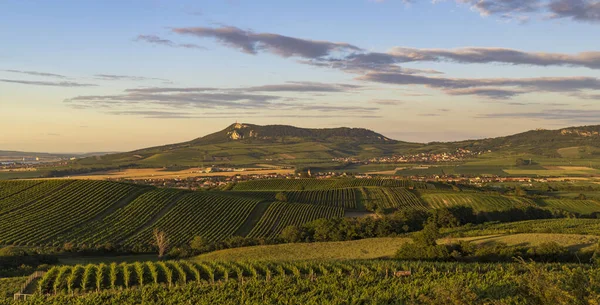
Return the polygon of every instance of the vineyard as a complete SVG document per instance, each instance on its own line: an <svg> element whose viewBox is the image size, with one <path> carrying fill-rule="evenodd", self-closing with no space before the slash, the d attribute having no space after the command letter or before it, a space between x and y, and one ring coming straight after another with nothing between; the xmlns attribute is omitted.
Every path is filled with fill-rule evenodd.
<svg viewBox="0 0 600 305"><path fill-rule="evenodd" d="M346 208L344 209L359 209L361 205L360 202L360 197L358 197L357 188L344 188L339 189L292 191L284 191L280 192L274 191L235 191L227 192L233 195L241 196L245 197L258 198L269 201L275 201L277 193L283 193L287 199L287 202L301 203L323 205Z"/></svg>
<svg viewBox="0 0 600 305"><path fill-rule="evenodd" d="M74 229L92 219L133 192L138 191L139 187L127 184L98 181L75 181L65 186L61 191L52 193L30 204L26 204L15 210L0 216L0 244L7 244L30 245L45 244L55 236Z"/></svg>
<svg viewBox="0 0 600 305"><path fill-rule="evenodd" d="M529 233L550 233L573 234L595 235L600 237L600 219L574 219L568 218L566 219L555 219L533 220L505 223L492 223L476 225L469 227L463 227L452 229L447 229L445 233L447 233L451 236L472 236L489 235L506 234Z"/></svg>
<svg viewBox="0 0 600 305"><path fill-rule="evenodd" d="M57 180L52 180L40 183L36 183L31 186L29 181L4 181L0 182L1 188L6 191L6 193L12 192L12 195L7 195L2 199L0 199L0 216L11 212L15 210L28 205L71 183L71 181ZM20 190L15 192L16 188Z"/></svg>
<svg viewBox="0 0 600 305"><path fill-rule="evenodd" d="M596 212L600 212L600 202L593 200L587 200L565 199L543 199L543 204L547 207L559 209L582 214L590 214Z"/></svg>
<svg viewBox="0 0 600 305"><path fill-rule="evenodd" d="M280 202L276 202L271 204L255 226L253 228L248 235L248 237L261 237L270 238L278 236L285 227L293 225L300 225L321 218L343 217L345 211L341 208L304 204L293 204Z"/></svg>
<svg viewBox="0 0 600 305"><path fill-rule="evenodd" d="M342 188L364 187L368 186L387 187L400 187L421 189L425 189L429 186L425 183L406 180L384 179L361 179L345 178L343 179L281 179L259 180L253 180L236 184L233 190L246 191L264 190L279 191L302 190L337 189Z"/></svg>
<svg viewBox="0 0 600 305"><path fill-rule="evenodd" d="M513 197L497 195L492 195L473 193L438 193L440 192L430 193L425 192L420 195L423 200L429 207L434 209L455 206L465 206L472 207L474 211L478 212L487 211L499 211L527 206L535 205L535 203L529 199L518 197Z"/></svg>
<svg viewBox="0 0 600 305"><path fill-rule="evenodd" d="M395 187L383 187L379 188L373 187L364 187L360 189L363 200L363 204L367 207L371 207L371 209L379 208L386 209L413 209L426 210L427 208L419 199L415 194L405 188Z"/></svg>
<svg viewBox="0 0 600 305"><path fill-rule="evenodd" d="M453 304L595 304L598 297L599 285L597 281L586 281L600 276L598 269L587 266L513 263L498 264L431 263L421 262L374 261L266 263L224 262L194 263L184 261L150 262L138 262L131 264L85 265L54 267L38 283L37 296L20 304L138 304L142 303L163 304L409 304L439 304L431 301L425 302L418 300L441 300ZM585 284L573 284L583 280Z"/></svg>
<svg viewBox="0 0 600 305"><path fill-rule="evenodd" d="M3 183L0 184L0 200L20 192L23 191L40 183L39 181L29 180L31 181L7 181Z"/></svg>
<svg viewBox="0 0 600 305"><path fill-rule="evenodd" d="M233 235L243 224L260 200L226 196L217 193L199 192L194 192L185 195L167 212L154 223L124 241L128 246L147 245L152 239L152 228L159 228L167 233L172 243L178 245L187 243L195 236L201 236L208 241L220 240Z"/></svg>
<svg viewBox="0 0 600 305"><path fill-rule="evenodd" d="M159 213L187 192L169 189L156 189L144 193L128 204L120 208L103 218L97 219L83 226L74 229L53 239L54 244L62 244L66 242L70 242L76 244L93 244L116 243L133 234L149 222L153 216Z"/></svg>
<svg viewBox="0 0 600 305"><path fill-rule="evenodd" d="M247 233L254 229L245 223L259 202L273 202L276 193L262 192L195 192L172 189L159 189L115 182L80 180L42 180L36 181L14 181L0 182L0 190L4 197L0 201L0 245L30 245L61 246L67 243L77 246L121 245L141 251L148 251L154 227L166 232L173 246L186 244L197 235L210 242L221 240L234 235L244 225L248 226ZM290 191L285 193L290 199L299 203L290 204L276 203L269 210L255 216L261 226L253 236L269 237L276 236L287 224L300 224L322 217L343 217L343 208L357 208L356 189L337 189L313 191ZM276 220L276 225L267 222Z"/></svg>

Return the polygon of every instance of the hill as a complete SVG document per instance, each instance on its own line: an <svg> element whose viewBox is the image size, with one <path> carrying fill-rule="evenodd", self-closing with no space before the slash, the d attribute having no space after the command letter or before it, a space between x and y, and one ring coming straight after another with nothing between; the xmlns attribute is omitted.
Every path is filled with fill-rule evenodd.
<svg viewBox="0 0 600 305"><path fill-rule="evenodd" d="M422 145L396 141L370 130L359 128L336 128L314 129L301 128L284 125L270 125L264 126L236 123L218 132L186 142L138 150L126 153L114 154L100 157L86 158L74 162L73 166L113 166L127 164L137 164L143 166L170 166L174 165L193 166L210 166L214 164L241 165L248 165L264 163L277 164L301 164L330 163L333 158L357 156L369 157L390 154L408 147L417 147Z"/></svg>
<svg viewBox="0 0 600 305"><path fill-rule="evenodd" d="M457 148L486 153L474 157L474 161L480 160L485 164L490 164L489 160L508 159L505 163L514 164L517 157L528 159L533 158L536 163L540 161L555 160L547 163L566 164L574 160L600 159L600 126L571 127L555 130L533 130L518 134L502 137L452 142L411 143L394 140L370 130L359 128L308 129L284 125L259 125L236 123L218 132L186 142L137 150L130 152L84 158L75 162L70 166L95 167L102 167L124 165L133 165L151 167L174 166L209 166L216 165L246 166L258 164L269 164L320 167L330 167L341 164L331 160L337 158L356 157L362 159L403 154L455 152Z"/></svg>

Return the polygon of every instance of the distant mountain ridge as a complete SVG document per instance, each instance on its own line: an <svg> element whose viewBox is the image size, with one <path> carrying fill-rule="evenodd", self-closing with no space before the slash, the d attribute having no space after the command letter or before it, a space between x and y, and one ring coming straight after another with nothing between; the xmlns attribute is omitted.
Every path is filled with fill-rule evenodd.
<svg viewBox="0 0 600 305"><path fill-rule="evenodd" d="M142 149L130 152L81 159L77 164L87 166L110 166L128 164L134 164L142 166L206 166L218 164L237 166L246 166L268 163L296 165L332 163L334 159L353 157L363 159L402 154L451 152L460 148L478 152L498 152L505 156L523 154L556 158L600 158L600 125L562 128L555 130L538 129L508 136L492 138L451 142L413 143L394 140L373 131L362 128L333 128L313 129L282 125L257 125L246 123L235 123L220 131L186 142Z"/></svg>

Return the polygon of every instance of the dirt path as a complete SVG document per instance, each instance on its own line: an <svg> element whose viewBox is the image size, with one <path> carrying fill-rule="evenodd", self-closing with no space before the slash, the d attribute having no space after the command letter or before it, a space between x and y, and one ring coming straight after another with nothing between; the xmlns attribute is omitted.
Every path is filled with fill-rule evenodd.
<svg viewBox="0 0 600 305"><path fill-rule="evenodd" d="M270 201L263 201L258 203L242 225L234 234L234 235L246 237L258 222L271 203Z"/></svg>

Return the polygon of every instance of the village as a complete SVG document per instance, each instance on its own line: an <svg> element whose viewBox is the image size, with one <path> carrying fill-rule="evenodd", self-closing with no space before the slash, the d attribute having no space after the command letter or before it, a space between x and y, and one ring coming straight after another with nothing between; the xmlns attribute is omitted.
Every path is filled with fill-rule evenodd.
<svg viewBox="0 0 600 305"><path fill-rule="evenodd" d="M491 152L490 150L486 151L472 151L467 149L459 148L453 152L435 153L425 152L416 154L396 155L372 158L364 160L354 157L334 158L332 161L352 164L357 163L367 164L390 163L417 163L426 164L446 162L457 162L480 155Z"/></svg>

